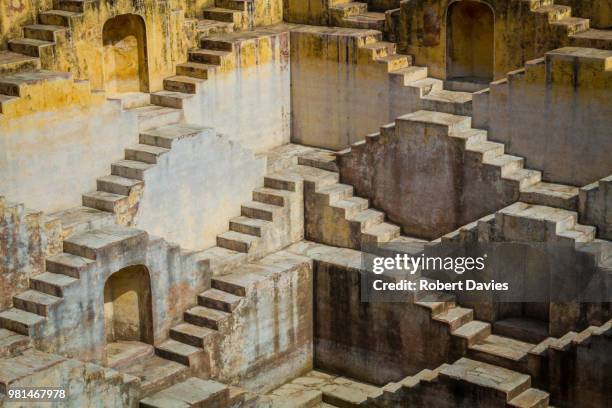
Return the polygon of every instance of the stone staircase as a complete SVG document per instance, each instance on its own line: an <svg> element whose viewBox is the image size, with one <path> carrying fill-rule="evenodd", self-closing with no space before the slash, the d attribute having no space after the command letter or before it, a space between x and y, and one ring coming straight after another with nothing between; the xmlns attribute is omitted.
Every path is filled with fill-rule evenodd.
<svg viewBox="0 0 612 408"><path fill-rule="evenodd" d="M50 316L54 320L60 312L59 308L64 302L66 297L77 295L81 285L78 281L96 265L96 259L103 254L111 253L124 245L128 247L144 239L147 234L143 231L117 226L110 226L71 236L63 241L63 253L46 258L46 272L32 277L29 283L30 289L18 294L13 297L13 307L0 313L0 327L37 339L44 335L45 324Z"/></svg>
<svg viewBox="0 0 612 408"><path fill-rule="evenodd" d="M131 225L138 210L138 204L143 192L145 176L146 172L154 166L160 158L171 149L174 141L203 132L203 128L185 124L170 124L142 132L139 137L140 143L125 149L125 159L117 161L111 165L111 174L97 179L97 190L89 192L83 195L83 206L97 210L108 212L114 214L116 224L127 226ZM97 218L99 213L93 213Z"/></svg>
<svg viewBox="0 0 612 408"><path fill-rule="evenodd" d="M395 88L395 92L405 93L406 99L417 105L413 110L421 109L463 115L472 115L472 93L467 92L444 89L444 81L434 78L428 77L428 68L424 66L414 66L412 56L397 53L397 44L390 42L378 40L375 36L367 37L364 43L359 45L359 59L364 62L371 61L385 67L390 77L391 86Z"/></svg>
<svg viewBox="0 0 612 408"><path fill-rule="evenodd" d="M368 11L368 2L357 2L349 0L331 0L329 5L330 23L333 26L360 29L372 29L381 31L385 31L386 20L385 13Z"/></svg>
<svg viewBox="0 0 612 408"><path fill-rule="evenodd" d="M273 408L346 407L354 407L449 406L460 403L452 400L456 396L443 389L447 387L456 390L464 390L467 397L471 394L468 390L474 390L483 400L472 401L471 407L489 407L494 406L530 408L549 408L549 394L536 388L532 388L530 376L489 364L462 357L452 364L444 364L433 370L425 369L416 374L380 387L339 376L318 371L312 371L274 390L267 395Z"/></svg>
<svg viewBox="0 0 612 408"><path fill-rule="evenodd" d="M552 28L557 31L559 36L566 36L570 38L570 44L582 47L589 47L605 49L612 49L612 31L608 30L603 30L591 29L589 19L581 18L573 16L571 7L562 5L555 4L554 0L523 0L528 6L531 12L541 16L541 18L546 19Z"/></svg>

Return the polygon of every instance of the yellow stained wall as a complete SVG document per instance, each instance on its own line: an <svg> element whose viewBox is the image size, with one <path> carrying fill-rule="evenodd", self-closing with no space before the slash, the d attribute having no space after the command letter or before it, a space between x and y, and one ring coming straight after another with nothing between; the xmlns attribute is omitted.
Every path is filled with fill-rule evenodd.
<svg viewBox="0 0 612 408"><path fill-rule="evenodd" d="M6 49L8 40L14 38L22 37L22 26L25 25L35 23L38 11L52 8L52 0L0 0L0 50Z"/></svg>
<svg viewBox="0 0 612 408"><path fill-rule="evenodd" d="M553 26L548 23L548 16L544 13L535 13L531 11L527 2L502 0L483 0L478 2L488 5L494 12L494 79L502 78L508 72L522 67L526 61L541 56L546 52L569 43L569 39L562 28ZM447 11L450 4L457 0L424 0L416 2L403 2L401 8L399 35L399 51L415 56L415 64L428 66L430 75L437 78L446 79L447 69L447 17ZM478 29L483 22L475 19L472 24Z"/></svg>

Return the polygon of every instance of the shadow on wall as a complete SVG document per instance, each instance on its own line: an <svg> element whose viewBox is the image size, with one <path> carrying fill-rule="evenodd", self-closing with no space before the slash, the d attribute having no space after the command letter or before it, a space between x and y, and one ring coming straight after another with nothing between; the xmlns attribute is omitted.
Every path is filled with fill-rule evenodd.
<svg viewBox="0 0 612 408"><path fill-rule="evenodd" d="M148 92L149 88L148 79L148 70L146 42L146 29L144 21L140 16L133 14L124 14L107 20L103 28L104 62L103 62L105 90L109 93L133 92L137 91Z"/></svg>

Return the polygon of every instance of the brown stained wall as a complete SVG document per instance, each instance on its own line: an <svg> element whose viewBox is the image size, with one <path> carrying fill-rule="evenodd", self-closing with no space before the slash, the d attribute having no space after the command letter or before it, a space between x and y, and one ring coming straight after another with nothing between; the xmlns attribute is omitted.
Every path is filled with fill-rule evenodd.
<svg viewBox="0 0 612 408"><path fill-rule="evenodd" d="M509 71L521 67L525 61L541 56L544 52L569 43L564 31L549 25L547 15L543 13L534 13L530 11L527 1L485 0L479 2L492 7L495 22L494 35L494 78L501 78ZM447 7L458 0L425 0L421 1L409 1L401 3L401 12L399 32L399 49L403 52L415 56L415 65L428 65L430 75L437 78L446 79L447 58L446 53L448 36L447 27ZM485 29L482 21L476 19L469 22L476 30Z"/></svg>

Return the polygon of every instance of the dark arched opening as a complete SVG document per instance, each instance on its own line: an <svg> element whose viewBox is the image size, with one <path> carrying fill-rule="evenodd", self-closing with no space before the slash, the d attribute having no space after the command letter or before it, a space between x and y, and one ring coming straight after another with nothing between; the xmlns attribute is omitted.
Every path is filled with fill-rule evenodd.
<svg viewBox="0 0 612 408"><path fill-rule="evenodd" d="M105 90L110 94L127 92L148 91L148 71L147 64L146 31L144 20L140 16L132 14L124 14L107 20L103 28L104 64L104 76Z"/></svg>
<svg viewBox="0 0 612 408"><path fill-rule="evenodd" d="M448 8L447 15L447 80L480 83L487 83L493 80L494 74L494 13L490 6L484 3L477 1L462 0L451 3Z"/></svg>

